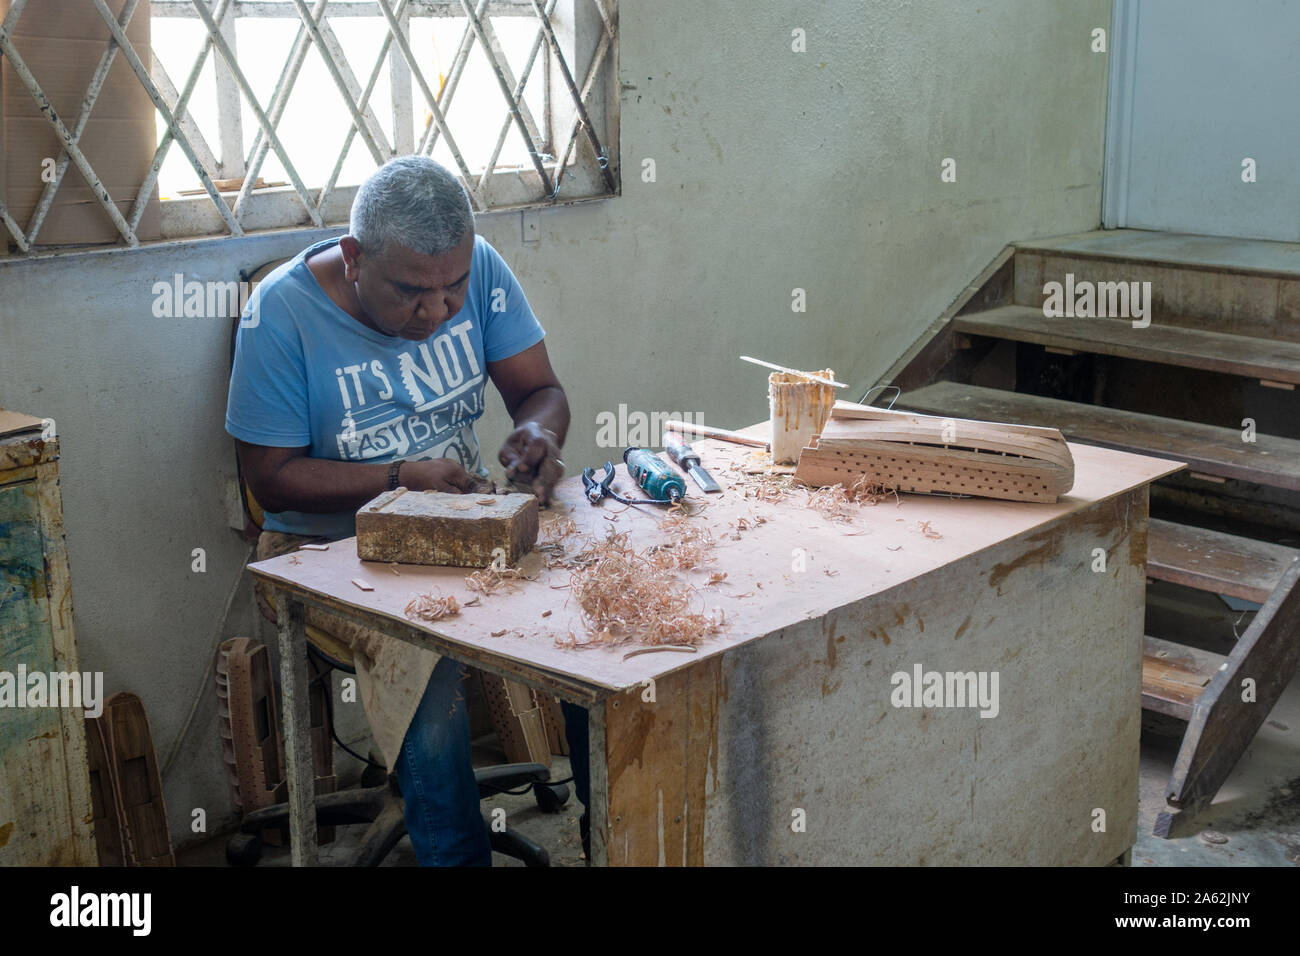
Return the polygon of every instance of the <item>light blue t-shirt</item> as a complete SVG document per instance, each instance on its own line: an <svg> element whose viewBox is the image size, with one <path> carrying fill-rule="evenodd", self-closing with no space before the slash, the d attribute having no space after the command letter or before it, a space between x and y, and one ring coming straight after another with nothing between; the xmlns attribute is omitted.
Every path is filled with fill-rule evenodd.
<svg viewBox="0 0 1300 956"><path fill-rule="evenodd" d="M465 302L461 310L422 341L387 336L364 325L338 307L320 285L304 260L338 242L336 238L315 244L271 272L257 287L242 314L229 390L225 430L239 440L267 447L306 447L308 457L370 463L450 457L472 473L486 475L473 425L483 412L486 364L508 358L540 342L545 335L513 274L498 253L483 238L476 236ZM340 538L355 534L355 512L316 514L285 511L265 514L265 530Z"/></svg>

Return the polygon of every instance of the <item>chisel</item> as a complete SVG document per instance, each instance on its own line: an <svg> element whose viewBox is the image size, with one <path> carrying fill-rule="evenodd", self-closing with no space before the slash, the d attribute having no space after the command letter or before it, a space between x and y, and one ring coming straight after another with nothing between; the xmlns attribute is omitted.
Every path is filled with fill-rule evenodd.
<svg viewBox="0 0 1300 956"><path fill-rule="evenodd" d="M699 456L679 433L667 431L663 435L664 449L669 458L691 477L704 493L719 493L722 489L707 471L701 467Z"/></svg>

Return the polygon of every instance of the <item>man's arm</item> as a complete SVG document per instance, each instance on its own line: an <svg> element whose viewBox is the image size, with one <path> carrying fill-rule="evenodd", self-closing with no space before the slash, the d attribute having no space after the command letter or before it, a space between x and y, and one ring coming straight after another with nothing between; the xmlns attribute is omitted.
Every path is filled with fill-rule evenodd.
<svg viewBox="0 0 1300 956"><path fill-rule="evenodd" d="M244 476L254 496L263 508L271 512L294 511L306 513L329 513L355 510L388 489L389 463L370 464L306 457L307 448L281 448L249 444L237 439L236 443ZM432 490L464 493L477 490L479 481L455 462L446 458L402 463L399 474L399 483L413 490Z"/></svg>
<svg viewBox="0 0 1300 956"><path fill-rule="evenodd" d="M531 486L543 502L549 501L554 484L563 476L564 467L559 457L570 420L567 397L551 365L544 341L506 359L488 363L488 373L501 395L515 427L501 448L498 461L506 468L508 477Z"/></svg>

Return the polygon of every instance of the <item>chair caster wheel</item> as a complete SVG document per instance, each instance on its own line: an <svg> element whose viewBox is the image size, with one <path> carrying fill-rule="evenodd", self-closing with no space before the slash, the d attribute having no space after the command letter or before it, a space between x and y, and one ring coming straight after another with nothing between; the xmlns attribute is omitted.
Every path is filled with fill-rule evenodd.
<svg viewBox="0 0 1300 956"><path fill-rule="evenodd" d="M561 811L569 798L569 789L567 784L553 784L534 784L534 790L536 802L539 809L546 813L557 813Z"/></svg>
<svg viewBox="0 0 1300 956"><path fill-rule="evenodd" d="M226 859L231 866L244 867L255 866L260 860L263 845L260 836L252 834L239 833L229 839L226 845Z"/></svg>

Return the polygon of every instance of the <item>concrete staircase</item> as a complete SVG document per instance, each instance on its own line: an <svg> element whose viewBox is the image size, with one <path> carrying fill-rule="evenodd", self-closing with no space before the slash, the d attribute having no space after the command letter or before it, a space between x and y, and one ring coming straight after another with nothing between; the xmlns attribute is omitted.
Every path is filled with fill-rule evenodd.
<svg viewBox="0 0 1300 956"><path fill-rule="evenodd" d="M1217 653L1193 632L1147 636L1143 660L1143 708L1188 722L1166 797L1172 810L1158 817L1157 834L1169 836L1177 821L1209 804L1300 663L1300 394L1300 244L1120 230L1094 232L1009 246L881 380L903 390L895 407L951 416L1057 427L1071 440L1188 462L1188 469L1153 486L1148 543L1148 579L1261 604L1245 634L1225 653Z"/></svg>

